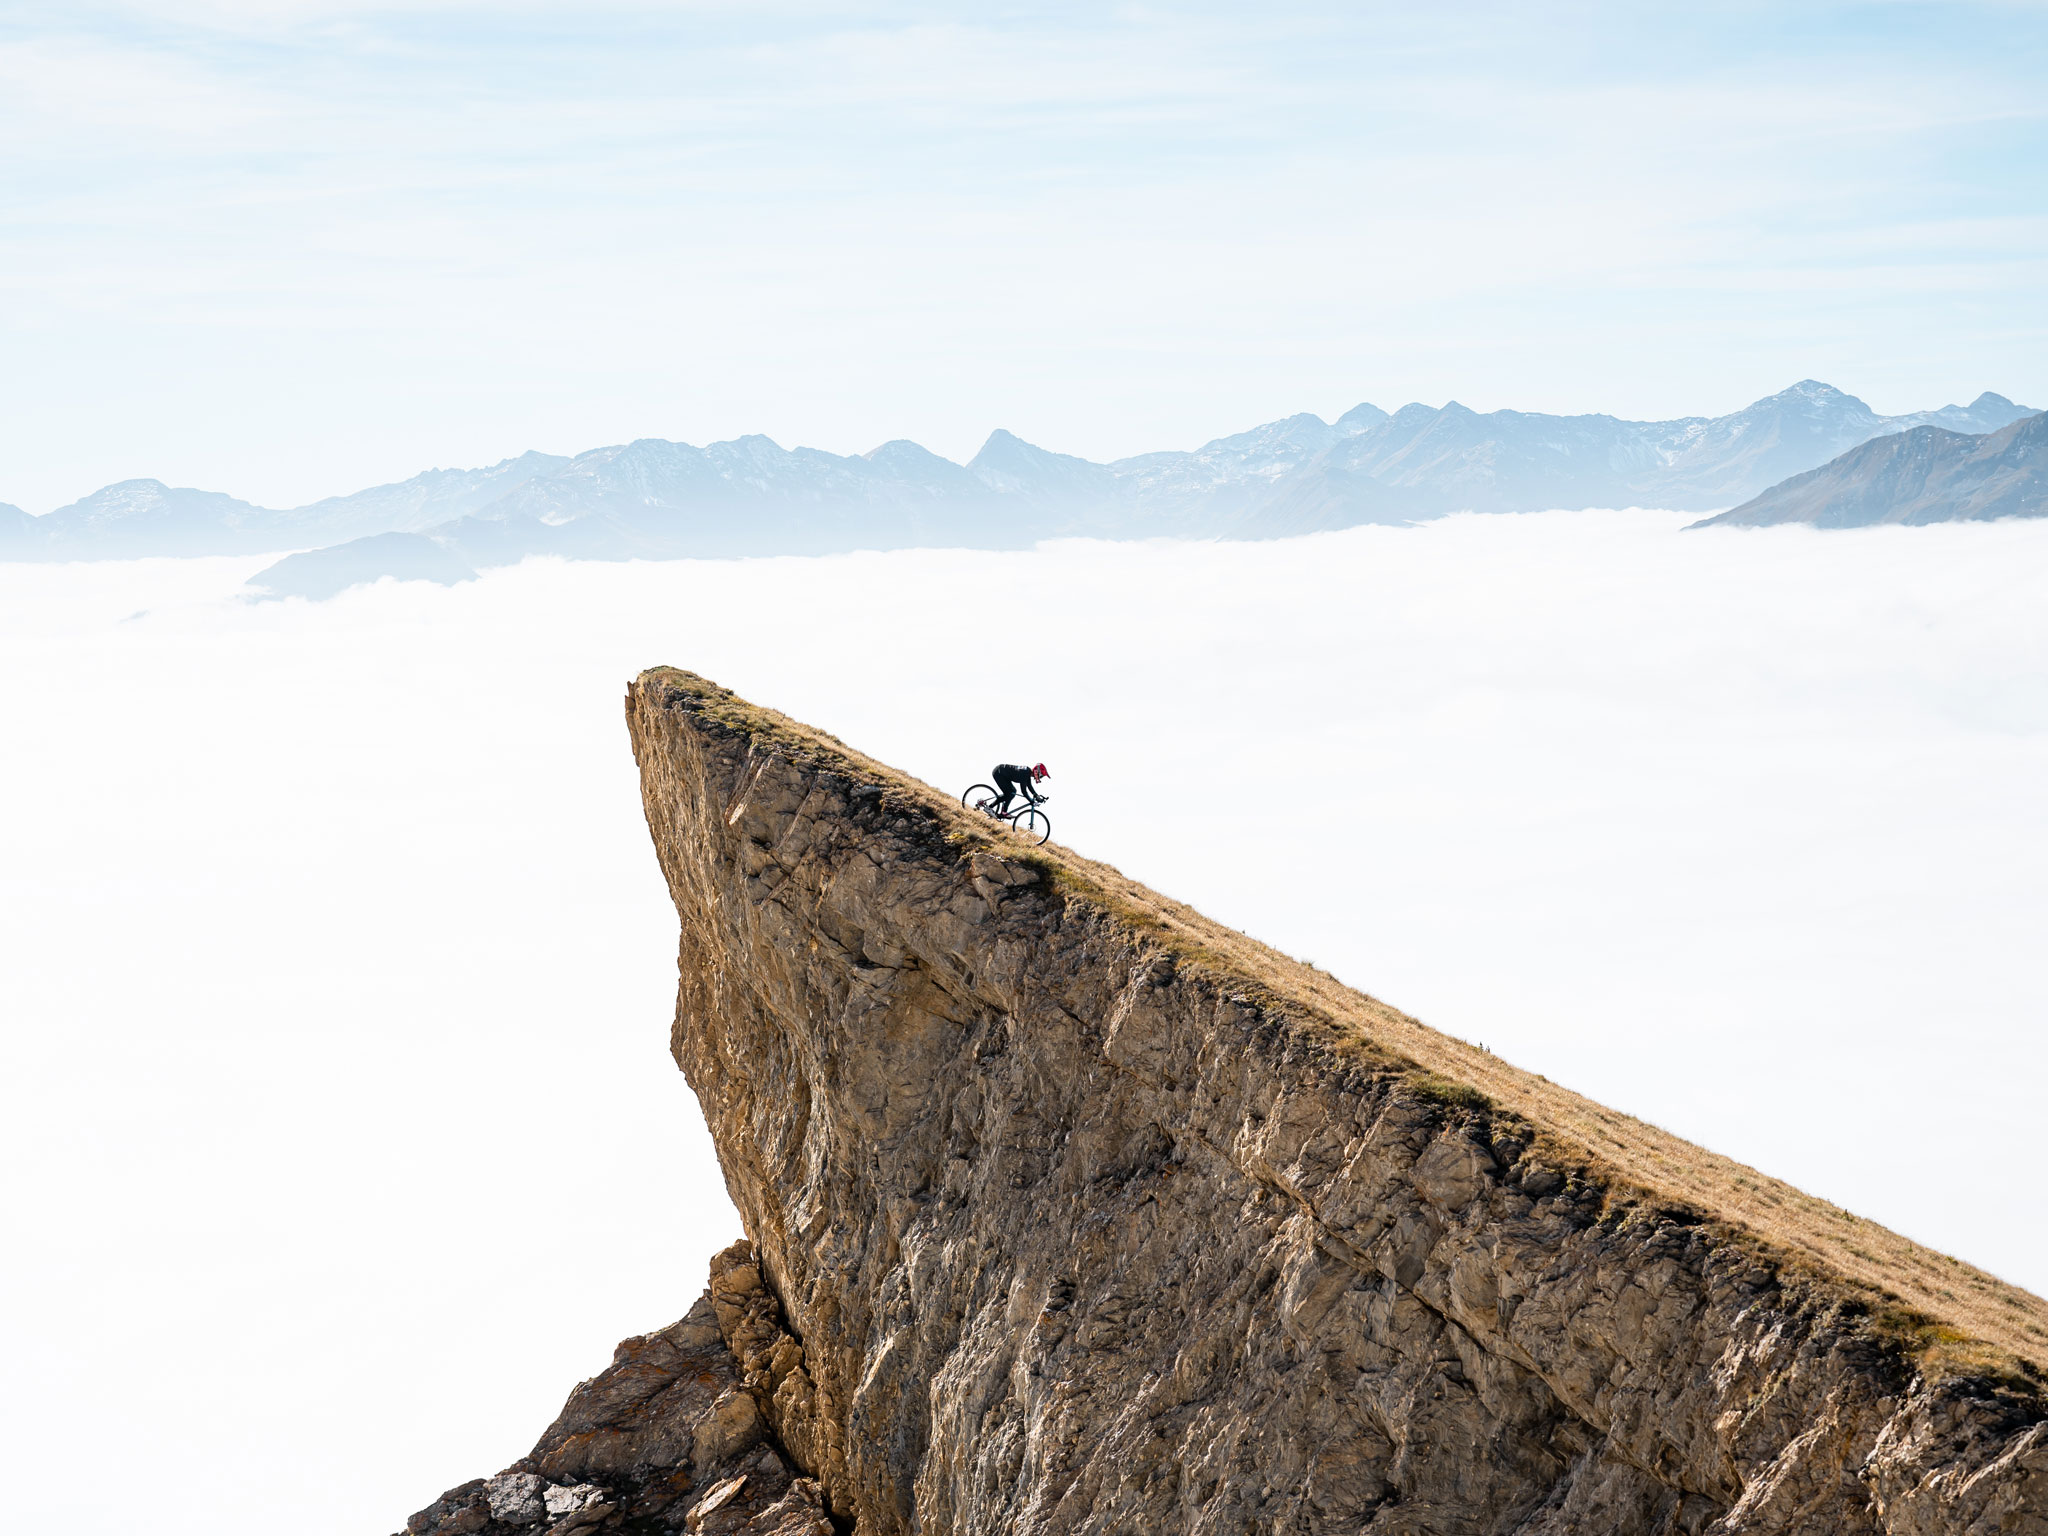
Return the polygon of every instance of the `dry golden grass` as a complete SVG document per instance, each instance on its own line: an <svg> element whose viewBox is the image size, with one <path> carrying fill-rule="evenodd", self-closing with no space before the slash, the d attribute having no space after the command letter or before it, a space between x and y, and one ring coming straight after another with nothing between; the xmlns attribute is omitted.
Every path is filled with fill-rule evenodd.
<svg viewBox="0 0 2048 1536"><path fill-rule="evenodd" d="M1230 982L1234 977L1254 985L1285 1013L1326 1024L1380 1060L1406 1064L1416 1090L1449 1103L1481 1104L1529 1123L1545 1160L1583 1169L1613 1195L1681 1205L1745 1231L1785 1267L1869 1304L1877 1327L1933 1369L2042 1377L2048 1370L2048 1301L1779 1181L1568 1090L1466 1042L1450 1037L1300 961L1287 957L1056 843L1033 847L989 819L961 809L957 800L784 715L752 705L688 672L657 667L638 680L656 693L673 686L694 695L704 716L774 744L788 755L880 786L936 815L957 844L987 846L1044 871L1063 891Z"/></svg>

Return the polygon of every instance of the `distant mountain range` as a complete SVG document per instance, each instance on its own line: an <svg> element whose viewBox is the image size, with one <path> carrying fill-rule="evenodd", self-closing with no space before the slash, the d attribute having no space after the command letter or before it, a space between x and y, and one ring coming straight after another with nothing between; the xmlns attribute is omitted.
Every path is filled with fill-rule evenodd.
<svg viewBox="0 0 2048 1536"><path fill-rule="evenodd" d="M563 456L530 452L482 470L430 470L403 482L381 486L287 510L265 509L221 493L168 487L152 478L118 482L40 518L0 505L0 560L79 560L259 553L320 545L389 531L416 531L445 523L493 503L532 478L557 471L572 462Z"/></svg>
<svg viewBox="0 0 2048 1536"><path fill-rule="evenodd" d="M1635 506L1707 511L1733 506L1866 442L1930 426L1954 433L1991 433L2033 412L1993 393L1934 411L1883 418L1855 397L1810 379L1728 416L1657 422L1409 405L1391 414L1365 403L1331 422L1303 413L1185 452L1158 452L1102 464L1042 449L999 429L964 467L899 439L858 457L782 447L759 435L702 447L650 438L567 457L532 452L480 470L444 470L287 510L263 509L216 492L170 488L152 479L121 482L40 518L0 506L0 559L40 561L307 551L279 567L278 578L307 593L405 567L457 573L540 554L599 559L755 555L931 545L1013 548L1052 536L1267 538L1367 523L1406 523L1454 513Z"/></svg>
<svg viewBox="0 0 2048 1536"><path fill-rule="evenodd" d="M1971 435L1929 425L1874 439L1815 469L1789 478L1742 505L1693 526L1759 526L1797 522L1828 528L2048 516L2048 412L2022 418L1994 432Z"/></svg>

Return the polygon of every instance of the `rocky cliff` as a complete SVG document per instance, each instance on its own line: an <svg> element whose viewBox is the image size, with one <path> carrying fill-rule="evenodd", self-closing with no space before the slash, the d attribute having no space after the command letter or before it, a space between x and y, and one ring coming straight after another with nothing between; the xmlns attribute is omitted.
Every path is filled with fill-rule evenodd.
<svg viewBox="0 0 2048 1536"><path fill-rule="evenodd" d="M751 1242L720 1257L709 1295L675 1328L627 1343L522 1463L422 1510L411 1533L618 1530L778 1533L1496 1533L2048 1533L2048 1308L2038 1298L1506 1065L1069 853L1025 846L912 780L687 673L660 669L636 680L626 702L649 823L682 925L674 1053L701 1100Z"/></svg>

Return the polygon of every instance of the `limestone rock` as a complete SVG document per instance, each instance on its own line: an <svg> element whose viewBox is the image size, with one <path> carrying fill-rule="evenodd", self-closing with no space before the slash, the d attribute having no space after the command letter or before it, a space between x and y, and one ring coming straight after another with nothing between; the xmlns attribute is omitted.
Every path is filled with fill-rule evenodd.
<svg viewBox="0 0 2048 1536"><path fill-rule="evenodd" d="M491 1479L485 1485L485 1505L492 1520L516 1526L528 1526L539 1522L550 1511L543 1501L543 1494L549 1489L546 1480L537 1474L526 1472L505 1472Z"/></svg>
<svg viewBox="0 0 2048 1536"><path fill-rule="evenodd" d="M627 708L652 838L681 921L674 1054L700 1099L749 1237L713 1260L708 1291L679 1324L621 1345L610 1368L579 1386L533 1452L497 1477L456 1487L407 1523L409 1536L689 1533L716 1536L2048 1536L2048 1303L1513 1069L1052 845L1030 849L923 786L688 674L661 669L633 684Z"/></svg>
<svg viewBox="0 0 2048 1536"><path fill-rule="evenodd" d="M720 1328L713 1296L708 1291L682 1320L665 1330L621 1343L609 1368L579 1386L530 1454L497 1476L455 1488L407 1522L406 1536L578 1536L582 1533L681 1531L689 1511L713 1488L728 1488L714 1536L833 1536L816 1483L800 1476L768 1429L768 1409L743 1377L739 1359ZM762 1295L745 1314L754 1329L741 1340L752 1348L770 1334L783 1338L772 1299ZM750 1268L753 1251L745 1244L719 1258L725 1272Z"/></svg>
<svg viewBox="0 0 2048 1536"><path fill-rule="evenodd" d="M1570 1126L1542 1124L1490 1098L1509 1076L1391 1012L1059 849L1028 850L917 783L686 673L659 669L634 683L626 705L651 833L682 924L673 1051L702 1103L754 1248L722 1256L711 1287L719 1324L777 1443L862 1536L1047 1532L1132 1536L1352 1533L2048 1533L2042 1398L2028 1357L2003 1353L2048 1317L2038 1298L1993 1288L2021 1321L1970 1369L1933 1367L1924 1340L1960 1336L1831 1264L1844 1245L1796 1251L1774 1233L1621 1177L1580 1136L1608 1113L1573 1099ZM1415 1067L1417 1045L1495 1074L1485 1092ZM1668 1138L1630 1150L1640 1167L1698 1152ZM1914 1275L1952 1262L1912 1249ZM1566 1096L1531 1087L1523 1103L1559 1106Z"/></svg>

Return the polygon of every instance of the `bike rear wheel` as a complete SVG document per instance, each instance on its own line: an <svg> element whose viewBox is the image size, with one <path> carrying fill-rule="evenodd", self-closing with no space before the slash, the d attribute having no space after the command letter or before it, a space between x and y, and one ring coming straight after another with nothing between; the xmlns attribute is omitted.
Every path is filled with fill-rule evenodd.
<svg viewBox="0 0 2048 1536"><path fill-rule="evenodd" d="M1049 838L1050 828L1049 818L1042 811L1035 808L1026 808L1011 818L1013 827L1032 842L1042 844Z"/></svg>
<svg viewBox="0 0 2048 1536"><path fill-rule="evenodd" d="M970 787L961 797L962 806L971 810L988 811L1000 797L998 791L988 784L977 784Z"/></svg>

